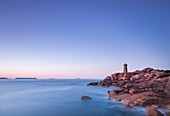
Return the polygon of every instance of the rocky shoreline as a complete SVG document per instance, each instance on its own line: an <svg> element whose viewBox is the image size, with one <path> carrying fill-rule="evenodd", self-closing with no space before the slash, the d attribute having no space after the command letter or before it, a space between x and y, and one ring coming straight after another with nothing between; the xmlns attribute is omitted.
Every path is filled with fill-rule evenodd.
<svg viewBox="0 0 170 116"><path fill-rule="evenodd" d="M116 100L121 102L127 104L138 106L149 106L154 105L158 107L168 108L166 107L170 105L170 70L161 70L150 68L146 68L142 70L137 70L133 72L127 72L127 64L124 64L124 72L122 73L115 73L110 75L112 76L108 76L103 80L99 82L92 82L87 85L90 86L111 86L120 88L120 90L114 90L108 91L108 95L110 99Z"/></svg>

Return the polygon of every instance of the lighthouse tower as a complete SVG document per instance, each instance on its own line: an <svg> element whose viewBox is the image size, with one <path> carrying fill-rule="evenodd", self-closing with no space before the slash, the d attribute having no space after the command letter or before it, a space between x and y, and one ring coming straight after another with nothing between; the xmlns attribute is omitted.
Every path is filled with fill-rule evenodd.
<svg viewBox="0 0 170 116"><path fill-rule="evenodd" d="M128 73L127 64L125 62L124 66L124 70L123 75L124 77L128 77Z"/></svg>

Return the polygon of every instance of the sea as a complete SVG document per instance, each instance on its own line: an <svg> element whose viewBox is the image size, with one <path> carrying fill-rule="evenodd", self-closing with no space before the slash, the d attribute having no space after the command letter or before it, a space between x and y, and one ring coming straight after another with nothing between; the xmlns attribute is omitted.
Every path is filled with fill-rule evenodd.
<svg viewBox="0 0 170 116"><path fill-rule="evenodd" d="M101 80L83 79L0 79L0 116L146 116L145 108L139 107L127 108L125 104L120 103L120 102L108 99L107 92L110 90L114 90L119 88L110 87L88 86L87 87L87 83ZM81 100L81 97L85 95L92 98L92 100Z"/></svg>

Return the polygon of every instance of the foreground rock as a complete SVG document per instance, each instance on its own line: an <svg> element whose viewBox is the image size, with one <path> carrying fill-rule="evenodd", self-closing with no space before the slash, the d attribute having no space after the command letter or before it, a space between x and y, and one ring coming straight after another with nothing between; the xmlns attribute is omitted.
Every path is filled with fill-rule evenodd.
<svg viewBox="0 0 170 116"><path fill-rule="evenodd" d="M166 116L170 116L170 112L166 112Z"/></svg>
<svg viewBox="0 0 170 116"><path fill-rule="evenodd" d="M88 96L82 96L81 99L84 100L93 100Z"/></svg>
<svg viewBox="0 0 170 116"><path fill-rule="evenodd" d="M146 107L146 116L164 116L160 111L159 112L157 108L153 106L148 106L150 107Z"/></svg>
<svg viewBox="0 0 170 116"><path fill-rule="evenodd" d="M127 69L127 64L125 64L124 67L124 72L122 73L115 73L110 75L112 76L107 76L103 81L97 82L93 82L88 84L88 85L95 86L111 86L118 87L122 90L116 90L108 91L108 94L109 98L115 100L120 101L124 103L129 104L140 106L144 106L155 105L160 106L160 107L165 105L170 104L170 70L161 70L150 68L146 68L142 70L137 70L133 72L128 72Z"/></svg>

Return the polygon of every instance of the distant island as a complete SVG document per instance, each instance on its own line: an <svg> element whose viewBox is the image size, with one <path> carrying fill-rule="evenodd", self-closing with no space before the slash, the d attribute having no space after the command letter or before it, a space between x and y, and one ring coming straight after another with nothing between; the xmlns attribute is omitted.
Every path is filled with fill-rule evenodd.
<svg viewBox="0 0 170 116"><path fill-rule="evenodd" d="M9 79L5 77L4 77L0 77L0 79Z"/></svg>
<svg viewBox="0 0 170 116"><path fill-rule="evenodd" d="M19 77L14 79L38 79L35 77L31 77L25 78Z"/></svg>
<svg viewBox="0 0 170 116"><path fill-rule="evenodd" d="M55 78L54 78L50 78L48 79L55 80Z"/></svg>
<svg viewBox="0 0 170 116"><path fill-rule="evenodd" d="M157 107L161 107L170 110L170 70L164 70L154 69L149 67L142 70L137 70L133 72L128 72L127 65L128 64L124 64L124 70L123 72L111 74L111 76L108 76L103 80L99 82L92 82L86 85L91 86L103 86L108 87L110 86L119 88L119 90L114 90L108 91L108 95L110 99L119 101L126 104L130 105L141 106L146 106L148 107L153 105ZM151 110L155 108L150 108L149 111L147 107L147 111L153 112Z"/></svg>

